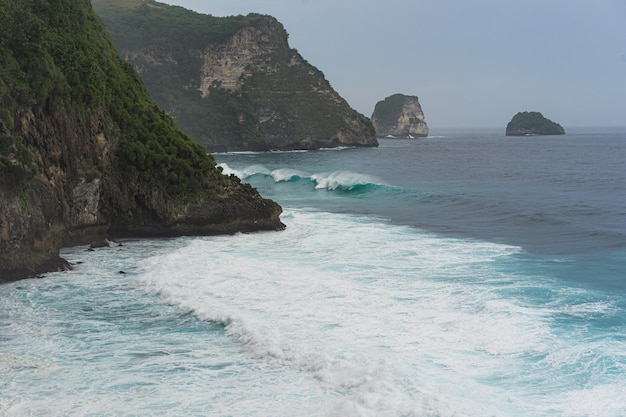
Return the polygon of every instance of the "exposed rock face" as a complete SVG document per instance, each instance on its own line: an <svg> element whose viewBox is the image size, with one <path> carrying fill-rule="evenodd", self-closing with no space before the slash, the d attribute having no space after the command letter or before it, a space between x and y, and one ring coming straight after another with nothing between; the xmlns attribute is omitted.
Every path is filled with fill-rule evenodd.
<svg viewBox="0 0 626 417"><path fill-rule="evenodd" d="M212 87L219 86L229 91L240 92L245 80L257 72L275 72L279 70L278 66L272 62L266 62L263 56L273 56L278 52L279 46L273 42L270 34L281 30L279 23L267 18L267 30L263 31L260 27L247 26L239 30L223 43L208 45L206 49L198 54L202 60L199 90L203 98L208 96Z"/></svg>
<svg viewBox="0 0 626 417"><path fill-rule="evenodd" d="M0 55L0 71L0 282L70 267L58 254L61 246L86 244L124 236L165 236L233 233L238 231L279 230L284 227L279 218L281 207L273 201L264 199L250 186L220 173L211 157L178 130L169 119L152 104L132 68L117 57L87 0L60 0L55 3L55 19L47 20L50 16L43 7L34 8L10 3L0 16L3 29L0 40L10 53ZM49 32L84 42L77 50L83 51L63 64L63 54L74 46L66 39L47 40ZM81 76L102 82L96 89L83 84ZM38 37L30 38L32 45L22 41L35 26ZM71 72L84 66L88 70L78 74Z"/></svg>
<svg viewBox="0 0 626 417"><path fill-rule="evenodd" d="M546 135L560 135L565 134L565 130L561 125L546 118L539 112L518 112L507 125L506 130L506 136Z"/></svg>
<svg viewBox="0 0 626 417"><path fill-rule="evenodd" d="M377 137L393 136L394 137L424 137L428 136L428 127L425 121L423 112L417 96L408 96L400 94L395 94L376 104L372 118L372 122L375 128Z"/></svg>
<svg viewBox="0 0 626 417"><path fill-rule="evenodd" d="M351 108L345 100L331 87L321 71L311 65L295 50L289 47L287 34L281 23L271 16L256 15L222 18L201 15L155 2L145 3L131 10L117 5L114 0L92 0L94 7L110 30L113 41L122 56L138 68L157 104L173 116L182 130L199 143L205 144L210 151L318 149L324 147L351 146L377 146L374 128L368 119ZM157 15L159 30L166 33L176 32L181 40L170 39L170 44L165 44L140 31L144 26L136 22L145 22ZM196 31L195 27L221 28L225 26L232 29L226 32L215 29L209 36ZM193 44L181 44L183 39L194 39ZM167 18L177 12L178 20ZM144 11L145 4L150 6L149 13ZM119 22L120 12L126 20ZM129 43L129 37L138 41Z"/></svg>

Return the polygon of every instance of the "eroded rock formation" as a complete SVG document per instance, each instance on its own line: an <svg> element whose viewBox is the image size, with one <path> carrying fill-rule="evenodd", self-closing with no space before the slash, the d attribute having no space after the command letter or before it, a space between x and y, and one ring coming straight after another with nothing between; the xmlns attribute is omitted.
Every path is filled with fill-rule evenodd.
<svg viewBox="0 0 626 417"><path fill-rule="evenodd" d="M371 120L375 128L377 137L383 137L390 136L403 138L412 137L423 137L428 136L428 127L425 121L423 112L417 96L409 96L401 94L395 94L376 104Z"/></svg>

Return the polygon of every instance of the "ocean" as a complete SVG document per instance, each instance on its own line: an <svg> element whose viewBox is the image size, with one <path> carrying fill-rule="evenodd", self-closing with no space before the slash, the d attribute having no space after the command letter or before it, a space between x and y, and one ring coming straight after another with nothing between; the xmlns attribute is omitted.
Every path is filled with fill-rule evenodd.
<svg viewBox="0 0 626 417"><path fill-rule="evenodd" d="M0 285L0 416L230 416L539 417L625 417L626 407L626 128L577 128L562 136L505 137L503 131L486 129L442 130L422 139L381 139L379 148L350 148L314 151L216 154L217 163L283 206L284 231L227 236L126 240L89 253L86 247L64 248L62 255L75 265L72 271Z"/></svg>

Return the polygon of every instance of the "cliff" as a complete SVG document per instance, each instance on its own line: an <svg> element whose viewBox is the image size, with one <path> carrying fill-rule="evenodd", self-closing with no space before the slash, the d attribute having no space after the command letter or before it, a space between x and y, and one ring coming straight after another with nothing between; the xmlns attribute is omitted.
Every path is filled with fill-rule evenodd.
<svg viewBox="0 0 626 417"><path fill-rule="evenodd" d="M375 128L377 137L393 136L394 137L424 137L428 136L428 127L425 121L423 112L417 96L409 96L401 94L395 94L376 104L371 120Z"/></svg>
<svg viewBox="0 0 626 417"><path fill-rule="evenodd" d="M169 236L195 234L233 233L237 231L276 230L284 227L279 218L281 208L271 200L265 200L253 189L234 178L222 175L211 156L174 126L172 119L154 105L135 70L118 57L101 22L93 12L88 0L0 0L0 160L0 282L70 267L59 255L60 246L92 243L123 236Z"/></svg>
<svg viewBox="0 0 626 417"><path fill-rule="evenodd" d="M352 108L331 86L321 71L310 64L288 44L288 33L274 17L255 14L246 16L214 17L148 0L93 0L92 4L110 32L112 40L122 57L137 68L156 103L176 120L177 124L192 138L212 151L241 150L284 150L344 146L378 146L371 122Z"/></svg>
<svg viewBox="0 0 626 417"><path fill-rule="evenodd" d="M507 125L506 130L506 136L544 135L560 135L565 134L565 130L561 125L546 118L539 112L518 112Z"/></svg>

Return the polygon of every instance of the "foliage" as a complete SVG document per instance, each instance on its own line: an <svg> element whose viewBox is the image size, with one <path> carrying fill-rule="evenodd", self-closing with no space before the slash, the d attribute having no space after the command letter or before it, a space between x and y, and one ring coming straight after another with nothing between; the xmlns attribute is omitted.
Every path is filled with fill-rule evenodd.
<svg viewBox="0 0 626 417"><path fill-rule="evenodd" d="M118 168L124 175L136 177L155 186L164 186L172 193L189 195L198 192L199 187L223 185L226 181L217 168L212 157L175 127L173 121L152 102L141 80L132 66L118 57L99 18L93 13L89 0L0 0L0 107L0 119L5 131L13 129L11 113L20 105L40 106L48 111L60 111L64 109L103 110L113 129L110 133L120 135L118 154ZM28 144L16 136L4 136L2 143L2 165L0 170L3 175L12 168L9 162L14 161L29 172Z"/></svg>
<svg viewBox="0 0 626 417"><path fill-rule="evenodd" d="M221 44L244 26L254 25L262 16L257 14L251 14L247 16L233 16L226 18L200 14L178 6L171 6L151 0L138 1L114 0L92 0L93 6L108 28L115 44L120 49L136 50L144 47L147 39L153 44L162 45L166 50L175 52L175 59L187 59L189 49L201 50L211 43Z"/></svg>
<svg viewBox="0 0 626 417"><path fill-rule="evenodd" d="M358 129L360 134L374 136L374 129L369 120L350 108L346 102L334 93L321 72L306 62L295 50L289 49L287 32L274 18L255 14L244 16L217 17L201 14L149 0L92 0L93 5L110 32L112 40L122 55L138 69L155 103L173 117L181 128L196 141L209 145L214 149L265 149L274 138L290 138L314 141L336 137L338 132L347 133ZM210 46L238 48L227 43L235 33L246 27L251 27L260 32L259 50L239 80L241 89L229 90L215 83L203 97L199 91L203 71L204 55Z"/></svg>
<svg viewBox="0 0 626 417"><path fill-rule="evenodd" d="M258 128L258 122L248 97L216 87L209 96L202 98L199 92L202 60L200 54L208 45L222 43L243 27L257 24L263 16L256 14L245 16L217 17L195 13L186 9L149 0L92 0L93 6L106 25L113 42L120 51L145 51L162 59L158 64L149 63L141 56L128 58L140 71L155 103L175 119L177 124L190 136L200 143L237 143L243 140L255 142L264 140L264 135Z"/></svg>
<svg viewBox="0 0 626 417"><path fill-rule="evenodd" d="M111 116L118 126L124 137L118 152L120 168L130 175L138 175L152 185L164 181L171 192L188 194L197 192L199 188L209 186L213 180L221 181L219 173L215 167L215 162L211 155L207 155L203 147L192 141L175 127L172 119L161 110L150 100L142 82L131 65L120 61L119 66L124 74L111 80L112 93L109 108Z"/></svg>
<svg viewBox="0 0 626 417"><path fill-rule="evenodd" d="M212 139L212 143L228 143L241 138L245 138L250 141L262 142L264 138L264 134L257 128L258 120L253 107L249 99L239 94L220 88L210 88L210 94L204 100L204 107L206 114L207 135Z"/></svg>
<svg viewBox="0 0 626 417"><path fill-rule="evenodd" d="M346 102L338 97L330 97L326 94L321 94L319 90L331 91L331 87L325 80L323 74L312 66L308 67L284 65L279 71L258 72L249 77L244 85L243 95L249 99L254 107L272 109L278 119L283 118L275 131L271 133L295 137L311 137L330 138L340 130L346 128L346 119L351 118L365 126L372 126L363 116L348 107ZM290 53L296 55L296 50L282 52L285 54ZM285 115L289 115L289 119L284 119ZM274 62L282 62L279 58ZM298 120L296 125L292 120Z"/></svg>
<svg viewBox="0 0 626 417"><path fill-rule="evenodd" d="M402 94L395 94L388 97L383 101L379 101L376 105L373 113L376 117L378 125L387 126L396 124L401 113L404 103L406 97Z"/></svg>
<svg viewBox="0 0 626 417"><path fill-rule="evenodd" d="M28 180L32 179L37 172L37 167L34 161L34 155L25 145L21 137L17 136L3 135L0 138L0 171L2 174L0 180L7 185L11 185L20 188L24 186Z"/></svg>

